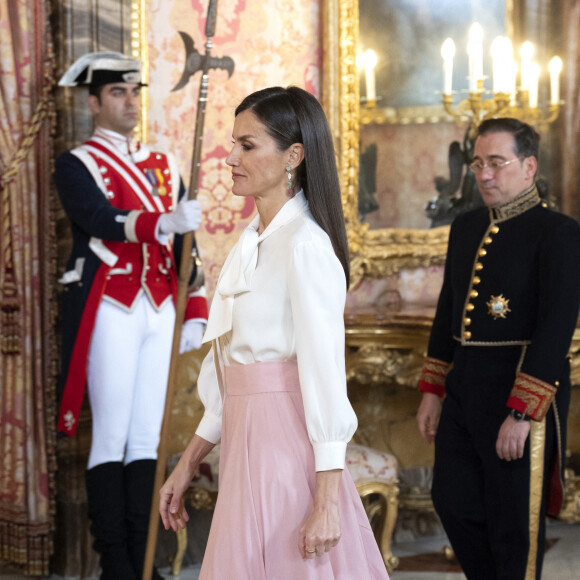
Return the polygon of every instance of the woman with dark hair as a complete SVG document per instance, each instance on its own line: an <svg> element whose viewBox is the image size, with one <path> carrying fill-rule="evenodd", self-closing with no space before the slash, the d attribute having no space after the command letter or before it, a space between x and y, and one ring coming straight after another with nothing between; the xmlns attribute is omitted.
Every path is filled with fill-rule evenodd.
<svg viewBox="0 0 580 580"><path fill-rule="evenodd" d="M332 140L324 112L315 98L303 89L274 87L251 94L236 108L232 148L226 162L232 168L233 194L254 197L258 213L229 255L219 277L204 341L214 343L200 370L198 390L206 411L190 444L160 492L160 512L166 529L184 527L188 517L181 499L201 461L221 437L219 493L200 577L213 580L324 579L384 579L389 578L352 479L344 468L346 447L358 424L346 393L343 313L349 274L348 249Z"/></svg>

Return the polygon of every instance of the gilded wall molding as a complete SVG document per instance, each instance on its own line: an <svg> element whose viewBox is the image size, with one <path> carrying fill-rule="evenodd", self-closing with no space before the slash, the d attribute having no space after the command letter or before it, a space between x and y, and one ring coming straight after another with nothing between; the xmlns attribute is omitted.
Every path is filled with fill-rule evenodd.
<svg viewBox="0 0 580 580"><path fill-rule="evenodd" d="M440 105L435 106L400 107L400 108L389 107L381 108L375 106L371 107L366 106L361 108L360 121L361 125L382 124L421 124L449 122L449 116Z"/></svg>
<svg viewBox="0 0 580 580"><path fill-rule="evenodd" d="M131 36L130 45L131 57L142 61L142 83L148 83L148 67L149 59L148 55L147 26L146 0L135 0L131 2ZM148 96L148 91L144 90L141 93L141 106L139 122L135 130L135 136L139 141L147 142L148 132L147 115L149 103Z"/></svg>
<svg viewBox="0 0 580 580"><path fill-rule="evenodd" d="M359 9L358 0L324 0L322 8L324 33L323 40L322 102L328 117L335 143L341 183L343 204L351 255L351 287L365 278L380 278L396 272L402 268L412 268L444 263L449 229L445 227L428 230L389 229L369 230L368 225L359 222L358 215L359 134L361 122L360 93L356 59L359 31Z"/></svg>

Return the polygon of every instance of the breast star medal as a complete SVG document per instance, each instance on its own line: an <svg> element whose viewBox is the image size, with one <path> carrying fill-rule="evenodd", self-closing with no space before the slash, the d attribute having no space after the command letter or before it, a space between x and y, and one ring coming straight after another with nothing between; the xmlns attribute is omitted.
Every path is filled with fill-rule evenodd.
<svg viewBox="0 0 580 580"><path fill-rule="evenodd" d="M498 296L491 296L489 301L485 304L488 306L488 313L492 315L494 319L502 318L506 319L506 314L511 311L508 306L509 299L504 298L502 294Z"/></svg>

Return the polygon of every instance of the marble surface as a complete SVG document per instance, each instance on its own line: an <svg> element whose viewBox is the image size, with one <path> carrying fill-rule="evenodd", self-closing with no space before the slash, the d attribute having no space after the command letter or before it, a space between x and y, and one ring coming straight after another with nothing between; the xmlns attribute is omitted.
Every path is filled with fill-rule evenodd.
<svg viewBox="0 0 580 580"><path fill-rule="evenodd" d="M577 580L580 566L580 553L577 548L580 544L580 524L569 524L561 522L548 522L547 533L548 538L558 539L554 546L546 553L542 576L546 580ZM399 557L414 555L419 553L440 552L444 546L450 544L445 536L439 536L416 540L412 542L393 544L393 554ZM465 580L466 576L460 573L408 572L396 571L390 576L395 580Z"/></svg>

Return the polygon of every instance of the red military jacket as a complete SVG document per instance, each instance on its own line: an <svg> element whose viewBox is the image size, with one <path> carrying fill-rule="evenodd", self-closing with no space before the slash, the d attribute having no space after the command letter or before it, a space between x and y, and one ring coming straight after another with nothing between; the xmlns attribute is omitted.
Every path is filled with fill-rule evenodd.
<svg viewBox="0 0 580 580"><path fill-rule="evenodd" d="M71 436L75 433L85 388L88 350L99 303L103 298L130 312L142 292L146 294L154 307L160 310L168 300L175 300L177 292L177 273L173 239L156 233L161 214L172 210L184 191L174 159L168 155L153 151L143 144L135 144L132 155L123 150L126 142L120 135L98 128L91 139L57 160L55 180L63 206L70 220L73 234L73 248L67 266L67 271L60 281L64 284L62 315L63 342L61 388L62 394L58 428ZM207 304L203 288L188 295L185 318L207 320ZM182 236L176 236L175 242L179 245Z"/></svg>

